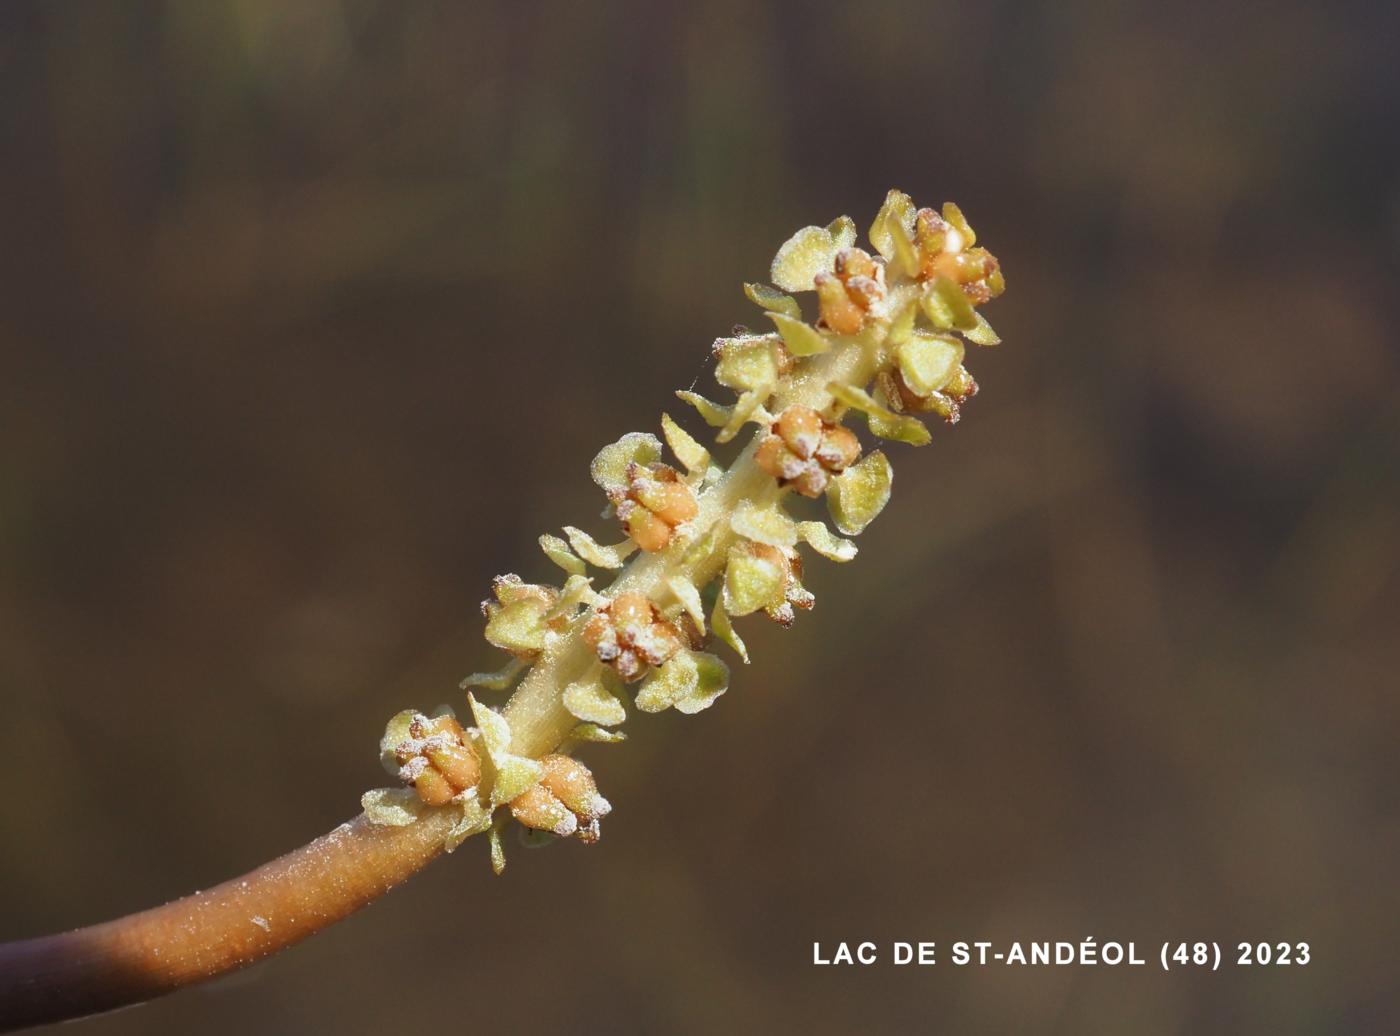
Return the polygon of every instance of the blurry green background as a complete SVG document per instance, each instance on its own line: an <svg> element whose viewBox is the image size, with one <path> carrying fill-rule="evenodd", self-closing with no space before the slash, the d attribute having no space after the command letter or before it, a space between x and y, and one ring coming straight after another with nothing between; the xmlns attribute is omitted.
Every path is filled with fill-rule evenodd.
<svg viewBox="0 0 1400 1036"><path fill-rule="evenodd" d="M758 314L740 295L794 228L849 212L864 229L891 185L930 205L955 198L1007 270L1010 291L987 312L1007 344L970 357L983 394L923 452L896 447L897 494L850 567L809 566L819 606L790 632L746 619L753 662L709 713L633 720L629 745L587 754L616 810L598 847L516 852L498 881L475 843L347 923L248 973L85 1026L90 1033L399 1032L410 1001L477 1032L945 1031L1394 1033L1400 837L1396 686L1400 655L1400 426L1396 280L1400 239L1400 20L1370 4L582 4L268 3L5 3L0 22L0 938L27 936L104 919L215 883L303 842L356 812L360 790L382 781L374 743L393 710L457 699L459 677L492 663L475 606L498 571L552 577L533 540L567 522L605 531L585 466L599 444L654 424L671 391L705 375L710 340ZM1164 974L1155 968L955 969L945 959L952 939L1129 939L1309 941L1310 967ZM938 940L937 968L814 968L813 940Z"/></svg>

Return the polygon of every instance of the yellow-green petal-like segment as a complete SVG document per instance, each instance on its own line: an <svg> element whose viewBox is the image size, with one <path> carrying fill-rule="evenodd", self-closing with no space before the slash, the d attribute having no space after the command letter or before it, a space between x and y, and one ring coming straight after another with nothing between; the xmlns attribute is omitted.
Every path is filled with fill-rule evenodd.
<svg viewBox="0 0 1400 1036"><path fill-rule="evenodd" d="M731 407L715 403L690 390L677 390L676 396L694 407L706 423L712 427L724 427L730 419L732 411Z"/></svg>
<svg viewBox="0 0 1400 1036"><path fill-rule="evenodd" d="M822 555L830 560L843 563L851 560L857 555L857 547L852 541L841 538L832 533L824 523L815 521L798 522L797 532L801 539Z"/></svg>
<svg viewBox="0 0 1400 1036"><path fill-rule="evenodd" d="M448 853L454 852L466 838L476 835L488 829L492 822L491 813L483 807L474 795L465 795L453 801L460 806L462 811L461 817L449 832L444 843L445 848Z"/></svg>
<svg viewBox="0 0 1400 1036"><path fill-rule="evenodd" d="M362 795L361 804L367 819L378 825L398 827L411 825L420 817L426 807L415 791L410 788L380 788L367 791Z"/></svg>
<svg viewBox="0 0 1400 1036"><path fill-rule="evenodd" d="M605 686L600 674L596 673L588 678L569 684L563 692L562 700L566 709L579 720L604 726L615 726L625 721L626 711L622 701Z"/></svg>
<svg viewBox="0 0 1400 1036"><path fill-rule="evenodd" d="M956 329L965 333L977 328L977 314L971 302L959 286L946 277L940 276L934 279L921 297L920 303L932 326L942 330Z"/></svg>
<svg viewBox="0 0 1400 1036"><path fill-rule="evenodd" d="M829 510L838 529L846 535L857 535L865 529L884 508L891 494L893 472L890 463L882 451L874 451L830 481L826 494Z"/></svg>
<svg viewBox="0 0 1400 1036"><path fill-rule="evenodd" d="M891 262L892 267L911 278L918 274L920 266L920 259L908 234L900 228L894 226L892 218L887 220L887 224L890 228L890 239L894 256Z"/></svg>
<svg viewBox="0 0 1400 1036"><path fill-rule="evenodd" d="M736 547L730 552L726 568L722 598L725 610L732 616L743 616L768 607L781 605L784 599L785 574L778 566L763 558L757 557L741 547Z"/></svg>
<svg viewBox="0 0 1400 1036"><path fill-rule="evenodd" d="M768 311L783 313L796 319L801 319L800 306L793 297L767 285L759 283L745 283L744 288L745 294L751 301Z"/></svg>
<svg viewBox="0 0 1400 1036"><path fill-rule="evenodd" d="M615 545L602 545L585 532L572 526L565 526L564 531L573 550L587 562L597 567L607 569L621 568L626 558L636 551L636 544L629 539Z"/></svg>
<svg viewBox="0 0 1400 1036"><path fill-rule="evenodd" d="M630 463L647 465L661 459L661 441L649 433L631 432L605 447L599 452L590 465L590 473L594 481L604 490L628 485L627 470Z"/></svg>
<svg viewBox="0 0 1400 1036"><path fill-rule="evenodd" d="M963 332L966 339L980 346L993 346L1001 344L1001 340L987 320L980 312L976 312L976 326Z"/></svg>
<svg viewBox="0 0 1400 1036"><path fill-rule="evenodd" d="M509 723L504 717L469 694L468 699L486 755L485 761L492 770L490 805L494 808L515 798L540 780L544 771L536 761L509 752L511 737Z"/></svg>
<svg viewBox="0 0 1400 1036"><path fill-rule="evenodd" d="M386 772L393 776L398 776L400 766L396 757L396 748L403 742L411 739L410 727L415 716L420 715L417 709L406 709L394 715L388 722L380 743L380 762Z"/></svg>
<svg viewBox="0 0 1400 1036"><path fill-rule="evenodd" d="M499 713L478 701L473 695L469 694L468 700L475 724L488 753L495 754L508 752L511 738L511 734L508 721Z"/></svg>
<svg viewBox="0 0 1400 1036"><path fill-rule="evenodd" d="M962 249L971 248L978 238L959 207L951 202L945 202L942 208L942 218L963 236Z"/></svg>
<svg viewBox="0 0 1400 1036"><path fill-rule="evenodd" d="M723 443L731 441L749 420L755 420L761 423L768 423L761 415L766 414L762 407L770 394L771 389L765 389L744 392L730 411L728 421L716 436L716 442Z"/></svg>
<svg viewBox="0 0 1400 1036"><path fill-rule="evenodd" d="M741 536L756 542L778 547L791 547L797 542L797 526L776 502L766 507L759 507L744 499L737 504L730 520L731 528Z"/></svg>
<svg viewBox="0 0 1400 1036"><path fill-rule="evenodd" d="M495 672L479 672L473 673L464 679L459 686L464 690L474 687L497 691L507 690L528 664L524 659L514 658L500 670Z"/></svg>
<svg viewBox="0 0 1400 1036"><path fill-rule="evenodd" d="M561 618L573 618L579 604L595 605L603 599L591 589L592 578L581 575L574 575L569 577L561 591L557 603L543 616L545 623L552 623Z"/></svg>
<svg viewBox="0 0 1400 1036"><path fill-rule="evenodd" d="M723 593L716 600L711 615L711 625L717 637L730 647L740 658L745 665L749 664L750 660L745 644L734 629L724 605Z"/></svg>
<svg viewBox="0 0 1400 1036"><path fill-rule="evenodd" d="M501 829L503 825L498 823L491 826L489 833L490 859L493 872L496 876L500 876L506 868L506 858L501 837Z"/></svg>
<svg viewBox="0 0 1400 1036"><path fill-rule="evenodd" d="M911 198L902 191L891 189L869 230L869 241L887 261L893 261L895 256L893 235L896 229L902 230L906 237L913 232L916 210Z"/></svg>
<svg viewBox="0 0 1400 1036"><path fill-rule="evenodd" d="M692 619L701 635L705 634L706 625L702 599L699 590L691 580L683 576L676 576L667 580L667 585L685 611Z"/></svg>
<svg viewBox="0 0 1400 1036"><path fill-rule="evenodd" d="M690 474L703 474L708 470L710 459L709 451L691 436L672 419L669 414L662 413L663 434L671 451Z"/></svg>
<svg viewBox="0 0 1400 1036"><path fill-rule="evenodd" d="M576 741L594 743L619 743L627 739L627 735L620 731L608 730L596 724L584 723L574 727L569 734L569 738Z"/></svg>
<svg viewBox="0 0 1400 1036"><path fill-rule="evenodd" d="M728 689L729 668L716 656L705 652L682 650L674 655L646 680L636 697L637 708L647 712L659 712L672 706L684 714L694 714L707 708Z"/></svg>
<svg viewBox="0 0 1400 1036"><path fill-rule="evenodd" d="M872 433L882 438L891 439L917 446L927 445L932 439L926 426L916 419L895 413L884 406L862 389L841 383L833 383L827 387L834 399L847 406L862 411L867 415Z"/></svg>
<svg viewBox="0 0 1400 1036"><path fill-rule="evenodd" d="M906 415L891 415L874 412L867 415L870 431L876 436L886 440L903 442L915 446L922 446L931 443L931 434L923 423L917 419Z"/></svg>
<svg viewBox="0 0 1400 1036"><path fill-rule="evenodd" d="M854 224L847 233L845 225L839 220L827 228L811 226L802 228L782 245L774 258L771 269L771 280L779 288L788 292L813 290L815 275L832 271L836 253L854 242Z"/></svg>
<svg viewBox="0 0 1400 1036"><path fill-rule="evenodd" d="M674 706L679 713L693 715L708 708L727 691L730 672L728 666L717 656L710 652L688 652L696 670L696 679L687 692L676 699Z"/></svg>
<svg viewBox="0 0 1400 1036"><path fill-rule="evenodd" d="M908 304L903 305L893 317L886 335L886 344L892 347L897 346L908 340L914 330L919 308L917 304L911 300Z"/></svg>
<svg viewBox="0 0 1400 1036"><path fill-rule="evenodd" d="M830 343L823 335L810 325L780 313L769 312L768 316L777 327L789 351L796 356L803 357L825 352L831 348Z"/></svg>
<svg viewBox="0 0 1400 1036"><path fill-rule="evenodd" d="M715 378L719 384L737 391L760 390L771 390L779 378L778 356L775 350L779 340L771 333L767 335L747 335L717 340L714 350L716 358Z"/></svg>
<svg viewBox="0 0 1400 1036"><path fill-rule="evenodd" d="M965 348L956 337L915 332L907 341L895 348L895 358L905 382L916 395L925 396L942 389L952 377L964 359Z"/></svg>
<svg viewBox="0 0 1400 1036"><path fill-rule="evenodd" d="M857 228L852 218L843 214L826 227L827 233L831 236L833 244L833 253L852 247L855 243L857 235Z"/></svg>
<svg viewBox="0 0 1400 1036"><path fill-rule="evenodd" d="M495 646L513 653L528 653L541 651L544 647L546 628L543 621L543 608L538 600L525 599L492 609L484 634L486 640Z"/></svg>
<svg viewBox="0 0 1400 1036"><path fill-rule="evenodd" d="M564 540L551 534L544 534L539 539L539 544L542 550L549 559L570 575L582 575L586 570L585 562L575 555Z"/></svg>

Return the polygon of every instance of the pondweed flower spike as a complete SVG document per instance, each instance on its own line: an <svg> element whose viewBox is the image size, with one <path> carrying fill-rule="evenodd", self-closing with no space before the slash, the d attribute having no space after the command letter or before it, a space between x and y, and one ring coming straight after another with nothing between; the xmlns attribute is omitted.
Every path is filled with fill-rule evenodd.
<svg viewBox="0 0 1400 1036"><path fill-rule="evenodd" d="M362 816L302 850L210 892L94 928L0 948L0 1029L69 1017L149 997L265 956L338 919L472 835L487 833L494 870L505 867L504 828L513 822L531 846L570 837L594 844L611 807L574 751L588 743L617 743L632 711L698 713L729 689L730 666L708 646L717 640L744 664L749 657L733 621L760 611L786 627L815 600L802 583L802 546L838 563L856 557L855 537L877 517L890 497L894 471L884 451L862 446L858 417L869 437L920 446L932 441L920 413L955 423L978 387L964 365L966 346L1000 342L978 309L1005 289L1001 269L955 205L919 210L906 194L891 190L869 230L870 252L856 246L856 226L849 217L798 231L777 251L768 284L744 285L773 331L737 331L715 342L716 380L734 399L721 404L689 390L677 393L725 446L754 424L749 442L727 466L668 413L660 415L661 436L633 431L599 451L590 468L616 530L600 539L573 525L539 538L542 551L565 575L561 586L529 583L514 573L497 577L483 606L486 641L510 656L502 670L467 677L469 727L446 705L429 714L409 708L390 719L380 743L381 762L397 784L365 793ZM506 690L511 695L499 709L476 697ZM810 511L823 497L830 524ZM804 313L798 294L815 296Z"/></svg>
<svg viewBox="0 0 1400 1036"><path fill-rule="evenodd" d="M503 862L499 817L512 816L530 830L560 837L584 832L597 839L596 812L578 811L553 785L544 760L564 759L585 741L617 739L630 710L698 712L712 705L729 687L729 666L706 646L712 637L749 660L732 620L760 611L787 627L815 598L802 584L801 543L832 560L849 561L857 548L822 521L789 513L795 497L826 500L830 520L845 537L861 533L889 499L893 469L883 451L866 452L850 420L858 413L873 437L923 446L932 436L915 413L933 413L952 423L977 387L963 365L966 341L989 346L998 340L978 308L1005 288L998 262L983 248L957 206L919 210L903 192L891 191L869 231L873 254L855 246L855 226L849 218L799 231L776 253L769 285L748 284L745 291L775 328L766 334L744 331L715 342L716 380L736 396L724 405L688 391L679 394L728 444L750 423L758 430L727 469L668 413L661 417L660 435L630 432L597 453L590 470L624 539L611 545L572 525L541 538L542 549L567 576L562 587L527 584L516 575L499 576L488 601L486 639L513 657L501 672L470 676L463 687L514 691L500 712L470 698L476 725L462 742L483 760L480 783L455 783L403 736L406 722L428 731L426 718L405 712L391 721L384 746L401 743L390 762L408 787L374 790L363 800L367 817L387 825L415 824L426 808L457 810L450 848L469 834L490 831L494 865ZM616 573L607 589L595 590L589 571ZM792 293L816 294L808 314Z"/></svg>

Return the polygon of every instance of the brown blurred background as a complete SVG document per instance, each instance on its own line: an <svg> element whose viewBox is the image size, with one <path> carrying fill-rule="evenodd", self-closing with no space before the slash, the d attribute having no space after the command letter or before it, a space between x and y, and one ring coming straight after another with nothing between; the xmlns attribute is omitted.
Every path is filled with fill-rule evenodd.
<svg viewBox="0 0 1400 1036"><path fill-rule="evenodd" d="M1005 266L1011 290L987 312L1007 343L971 358L984 393L925 452L896 448L897 494L850 567L810 566L819 607L788 633L746 619L754 661L709 713L633 720L629 745L588 755L617 808L597 849L518 850L498 881L476 843L341 927L243 975L84 1027L90 1033L399 1032L405 996L481 1032L947 1031L1376 1033L1397 1031L1400 413L1395 282L1400 241L1400 24L1377 5L1269 4L443 4L268 2L7 4L0 8L0 620L0 938L25 936L104 919L215 883L305 841L355 812L359 791L382 780L373 746L390 712L455 699L458 678L491 662L475 607L498 571L552 576L533 539L570 521L603 531L585 466L598 444L654 424L671 391L702 375L710 340L757 314L738 292L796 227L850 212L864 228L892 184L927 204L955 198ZM1164 975L1156 969L813 968L812 941L1083 939L1168 939L1309 941L1311 966Z"/></svg>

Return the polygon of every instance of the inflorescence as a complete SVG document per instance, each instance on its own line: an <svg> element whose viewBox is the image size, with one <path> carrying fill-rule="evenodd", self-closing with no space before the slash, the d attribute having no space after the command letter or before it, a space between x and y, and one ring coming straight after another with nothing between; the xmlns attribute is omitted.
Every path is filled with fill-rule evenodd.
<svg viewBox="0 0 1400 1036"><path fill-rule="evenodd" d="M661 416L661 433L679 468L662 460L663 441L648 433L629 433L599 452L590 469L624 538L611 546L572 526L539 539L544 553L567 575L562 587L527 583L517 574L499 576L483 606L486 640L512 657L502 671L469 676L462 687L515 692L501 712L467 694L474 725L465 728L446 705L431 716L409 709L391 718L381 743L381 761L402 786L368 791L361 802L372 822L410 825L428 809L455 810L448 850L472 834L489 833L494 868L505 866L500 831L514 817L528 844L571 836L592 844L610 807L572 751L582 742L619 742L629 711L699 713L727 690L730 670L720 657L703 649L713 634L747 664L747 650L730 620L761 611L786 628L815 598L803 585L799 542L834 562L850 561L857 552L851 540L879 514L890 496L893 470L883 451L866 452L846 419L859 412L874 437L924 446L932 436L915 414L932 413L953 425L978 387L964 366L965 344L994 345L1000 341L977 308L1002 293L1005 284L998 261L982 247L957 205L918 209L904 193L891 190L868 232L875 255L855 246L855 225L849 217L800 230L779 249L771 268L772 285L746 284L745 292L776 328L765 334L742 329L715 342L716 381L737 396L732 404L716 403L691 391L677 392L727 444L749 423L760 429L728 469L666 413ZM823 498L839 536L821 520L795 520L788 511L792 495ZM588 567L622 571L606 590L594 590ZM815 292L817 316L809 323L793 293Z"/></svg>

